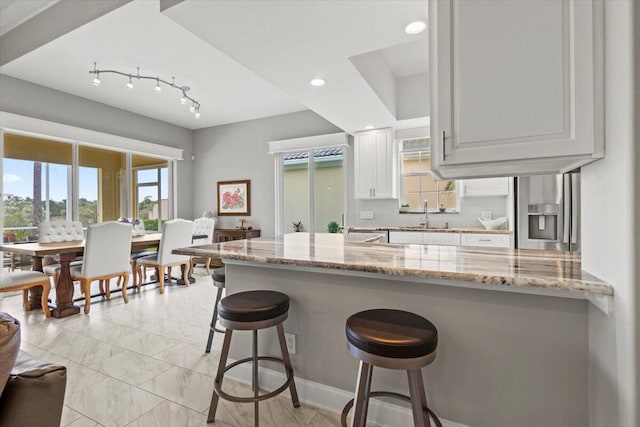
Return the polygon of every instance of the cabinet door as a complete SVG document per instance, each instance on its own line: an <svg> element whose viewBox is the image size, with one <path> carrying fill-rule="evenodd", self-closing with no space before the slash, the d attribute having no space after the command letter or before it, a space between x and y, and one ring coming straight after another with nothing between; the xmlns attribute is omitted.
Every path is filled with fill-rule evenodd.
<svg viewBox="0 0 640 427"><path fill-rule="evenodd" d="M506 196L509 192L509 178L486 178L482 179L471 179L462 181L463 191L463 196L466 197L495 196Z"/></svg>
<svg viewBox="0 0 640 427"><path fill-rule="evenodd" d="M373 179L374 198L383 199L395 198L394 184L395 180L395 161L392 129L377 132L373 135L375 150L375 172Z"/></svg>
<svg viewBox="0 0 640 427"><path fill-rule="evenodd" d="M446 233L442 232L423 232L423 244L437 245L460 246L460 234L451 232Z"/></svg>
<svg viewBox="0 0 640 427"><path fill-rule="evenodd" d="M506 248L510 248L510 235L500 234L485 234L463 233L462 235L461 242L462 246L489 247Z"/></svg>
<svg viewBox="0 0 640 427"><path fill-rule="evenodd" d="M354 194L356 199L368 199L377 198L382 199L395 197L395 161L393 141L393 134L391 128L359 133L355 136L354 151Z"/></svg>
<svg viewBox="0 0 640 427"><path fill-rule="evenodd" d="M375 163L375 151L373 146L374 140L373 135L368 133L355 135L354 150L354 196L358 199L366 199L373 198L373 179Z"/></svg>
<svg viewBox="0 0 640 427"><path fill-rule="evenodd" d="M429 2L430 14L431 122L432 169L442 177L452 177L447 168L459 172L454 177L493 176L520 173L549 172L550 168L560 170L585 163L603 155L602 64L602 2L595 0L522 0L514 1L492 0L441 0ZM543 158L555 160L546 163Z"/></svg>
<svg viewBox="0 0 640 427"><path fill-rule="evenodd" d="M423 232L417 232L395 231L389 231L389 243L406 244L423 244Z"/></svg>

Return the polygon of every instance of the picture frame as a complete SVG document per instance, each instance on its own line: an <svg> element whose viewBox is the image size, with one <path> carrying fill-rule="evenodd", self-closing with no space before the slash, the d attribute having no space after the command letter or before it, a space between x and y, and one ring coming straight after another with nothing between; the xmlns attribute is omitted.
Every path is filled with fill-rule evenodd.
<svg viewBox="0 0 640 427"><path fill-rule="evenodd" d="M232 181L217 181L217 200L218 216L250 216L250 180L236 180Z"/></svg>

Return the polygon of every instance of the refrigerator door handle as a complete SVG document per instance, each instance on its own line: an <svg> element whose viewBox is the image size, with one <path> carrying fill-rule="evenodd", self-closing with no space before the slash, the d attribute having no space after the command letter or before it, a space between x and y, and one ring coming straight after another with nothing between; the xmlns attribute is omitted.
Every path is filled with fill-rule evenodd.
<svg viewBox="0 0 640 427"><path fill-rule="evenodd" d="M562 185L563 189L563 216L562 220L563 228L563 236L562 243L567 245L566 250L570 250L571 238L572 226L571 222L572 210L572 196L571 192L572 188L571 175L566 173L563 177Z"/></svg>
<svg viewBox="0 0 640 427"><path fill-rule="evenodd" d="M577 250L578 248L579 218L579 206L578 206L580 190L579 185L579 175L571 174L571 229L570 242L573 247L571 250Z"/></svg>

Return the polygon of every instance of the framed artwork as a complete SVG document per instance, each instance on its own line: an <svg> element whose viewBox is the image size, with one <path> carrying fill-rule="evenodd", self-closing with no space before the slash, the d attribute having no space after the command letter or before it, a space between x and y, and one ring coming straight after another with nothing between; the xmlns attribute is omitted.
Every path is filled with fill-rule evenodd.
<svg viewBox="0 0 640 427"><path fill-rule="evenodd" d="M250 215L250 180L239 180L237 181L219 181L217 184L218 216L224 216L244 215L246 216Z"/></svg>

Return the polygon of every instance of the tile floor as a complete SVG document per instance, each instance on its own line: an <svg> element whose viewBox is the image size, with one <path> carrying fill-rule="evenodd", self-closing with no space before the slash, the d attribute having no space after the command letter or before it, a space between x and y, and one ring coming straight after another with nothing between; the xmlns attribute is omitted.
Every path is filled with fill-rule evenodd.
<svg viewBox="0 0 640 427"><path fill-rule="evenodd" d="M210 355L204 352L216 289L203 268L196 268L194 275L198 282L188 287L168 286L162 296L154 285L145 286L140 294L129 293L129 303L125 305L119 293L113 293L110 301L94 298L89 315L80 314L66 319L45 319L40 311L23 312L21 294L0 294L0 311L6 311L21 321L22 342L21 349L42 360L67 366L68 376L62 426L205 426L221 344L221 335L214 340L214 347ZM319 427L340 425L338 415L304 405L295 411L286 395L260 403L260 425L267 427L304 426ZM214 426L254 426L253 404L237 404L221 401ZM225 389L240 395L251 391L245 386L225 379Z"/></svg>

